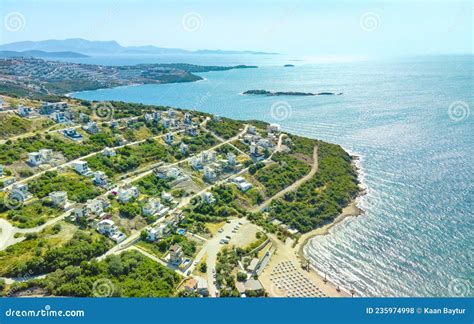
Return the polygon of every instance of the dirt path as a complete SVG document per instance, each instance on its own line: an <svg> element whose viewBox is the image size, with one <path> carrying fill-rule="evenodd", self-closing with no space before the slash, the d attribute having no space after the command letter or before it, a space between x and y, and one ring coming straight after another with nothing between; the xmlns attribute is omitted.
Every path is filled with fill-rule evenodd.
<svg viewBox="0 0 474 324"><path fill-rule="evenodd" d="M312 178L318 169L318 148L316 145L313 150L313 164L311 169L309 173L286 188L280 191L276 194L265 201L260 205L255 207L250 211L255 212L260 211L264 209L274 200L282 197L288 192L296 190L300 185Z"/></svg>

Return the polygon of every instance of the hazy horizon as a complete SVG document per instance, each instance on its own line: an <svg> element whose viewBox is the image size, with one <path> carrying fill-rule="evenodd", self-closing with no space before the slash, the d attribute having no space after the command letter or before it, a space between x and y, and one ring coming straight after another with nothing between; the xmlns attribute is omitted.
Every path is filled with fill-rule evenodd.
<svg viewBox="0 0 474 324"><path fill-rule="evenodd" d="M5 44L14 42L77 38L98 41L115 41L124 46L140 46L151 45L159 47L192 50L208 49L213 50L274 52L291 55L364 57L379 57L425 55L472 54L472 5L470 1L396 1L362 1L355 3L344 1L313 3L309 1L238 1L220 2L209 0L176 2L163 0L150 3L143 0L135 1L87 0L64 3L53 0L38 1L28 0L2 1L3 25L0 43Z"/></svg>

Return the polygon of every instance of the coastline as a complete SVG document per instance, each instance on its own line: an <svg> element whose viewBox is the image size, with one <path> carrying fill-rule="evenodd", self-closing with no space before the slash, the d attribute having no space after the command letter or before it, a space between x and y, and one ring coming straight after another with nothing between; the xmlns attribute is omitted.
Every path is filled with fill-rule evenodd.
<svg viewBox="0 0 474 324"><path fill-rule="evenodd" d="M359 207L359 201L367 192L367 188L364 182L364 174L361 168L360 162L361 158L359 155L353 153L344 147L344 150L350 154L352 159L352 165L357 173L359 185L359 191L356 197L354 197L348 205L343 209L339 215L330 222L323 226L301 235L294 247L294 252L300 262L300 265L309 265L309 271L321 281L325 284L336 287L334 283L327 279L326 279L312 266L310 261L305 254L304 249L311 239L323 235L328 235L333 227L341 223L346 219L350 217L357 217L363 214L364 210ZM341 293L345 290L344 287L337 286L340 289ZM346 289L346 296L350 296L352 294Z"/></svg>
<svg viewBox="0 0 474 324"><path fill-rule="evenodd" d="M351 293L349 290L339 286L327 279L314 268L309 261L304 252L304 248L312 238L321 235L326 235L330 233L330 229L350 217L357 217L365 211L358 206L360 198L366 194L366 188L363 182L363 173L360 167L360 156L350 153L352 160L352 164L357 173L360 189L356 197L354 197L348 205L344 207L340 214L331 221L323 226L301 235L296 243L289 238L286 242L282 242L273 235L270 235L273 244L276 248L275 252L259 278L263 285L272 297L286 297L282 292L275 288L275 284L271 280L271 273L273 268L284 262L292 262L300 272L322 291L328 297L351 297ZM304 267L309 263L309 268ZM344 148L348 153L349 151Z"/></svg>

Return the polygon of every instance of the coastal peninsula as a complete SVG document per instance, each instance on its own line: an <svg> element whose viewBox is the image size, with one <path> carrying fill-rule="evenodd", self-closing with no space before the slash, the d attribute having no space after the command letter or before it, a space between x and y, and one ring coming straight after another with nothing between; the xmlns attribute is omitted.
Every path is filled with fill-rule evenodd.
<svg viewBox="0 0 474 324"><path fill-rule="evenodd" d="M253 120L240 121L182 109L121 102L92 102L62 96L55 92L56 101L38 100L32 97L2 96L4 112L0 120L2 128L0 147L1 183L4 189L0 194L0 278L0 294L8 296L79 296L122 297L208 296L213 297L294 296L319 297L348 295L311 271L306 261L298 259L300 245L291 243L304 242L311 232L339 220L361 192L353 157L338 145L283 132L278 125ZM97 292L96 283L105 281L111 291ZM288 284L295 276L307 284L299 287ZM17 281L25 272L36 278ZM153 276L153 284L143 276L144 272ZM285 274L277 275L285 268Z"/></svg>

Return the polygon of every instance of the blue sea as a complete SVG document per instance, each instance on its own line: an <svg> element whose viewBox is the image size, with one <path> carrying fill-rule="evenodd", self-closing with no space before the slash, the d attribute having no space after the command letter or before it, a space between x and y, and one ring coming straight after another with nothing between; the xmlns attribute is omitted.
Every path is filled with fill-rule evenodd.
<svg viewBox="0 0 474 324"><path fill-rule="evenodd" d="M361 296L474 296L474 109L473 56L448 56L414 57L399 59L329 62L280 56L271 57L254 55L208 57L200 55L178 57L92 58L82 59L89 63L114 64L131 64L147 62L182 62L214 65L257 64L259 68L202 73L203 80L195 83L133 86L75 93L74 97L97 100L116 100L173 106L197 110L237 119L256 119L279 123L285 131L339 144L352 153L360 156L361 180L368 192L358 203L365 212L361 216L347 219L333 228L329 234L312 239L305 248L314 268L345 289L353 289ZM240 93L250 89L262 89L278 91L343 92L338 96L292 97L245 96ZM289 62L296 67L282 67Z"/></svg>

